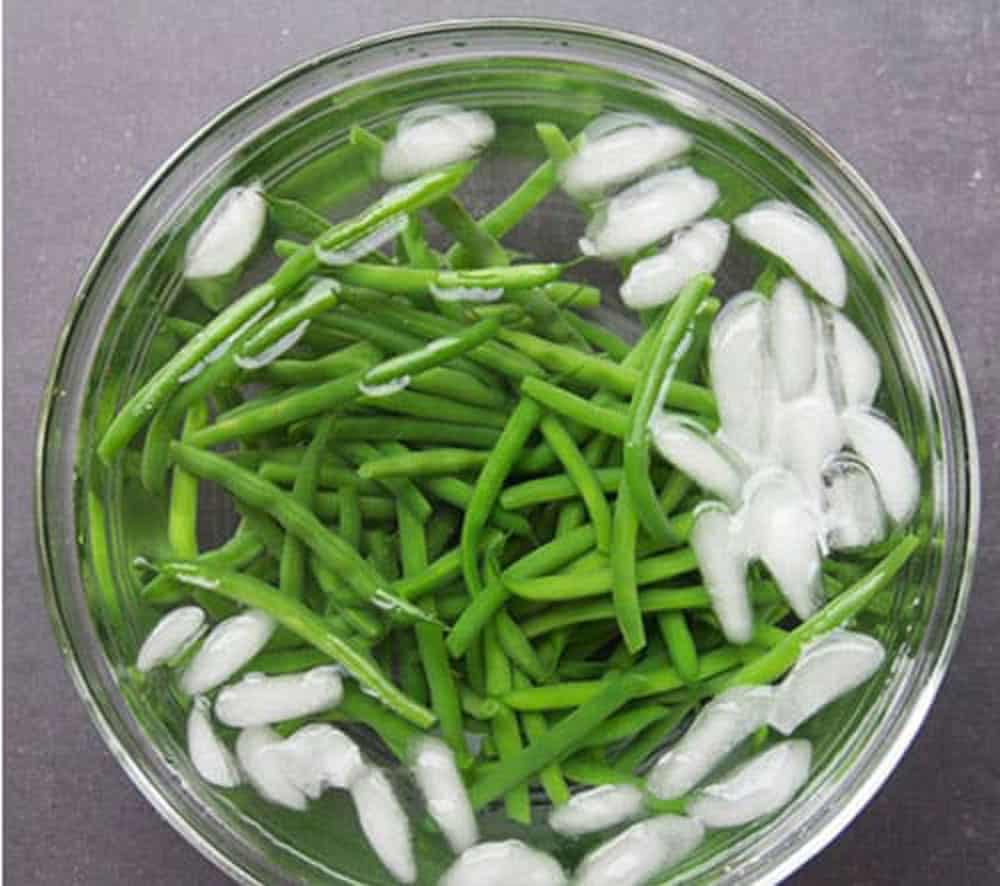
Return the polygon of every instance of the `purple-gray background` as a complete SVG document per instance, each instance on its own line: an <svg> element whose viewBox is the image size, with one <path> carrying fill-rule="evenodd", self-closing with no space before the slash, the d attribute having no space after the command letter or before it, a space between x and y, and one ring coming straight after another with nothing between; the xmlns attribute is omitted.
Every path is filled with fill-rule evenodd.
<svg viewBox="0 0 1000 886"><path fill-rule="evenodd" d="M908 884L1000 882L1000 609L995 582L1000 566L1000 508L997 503L1000 438L1000 230L1000 14L995 0L863 2L566 0L540 2L276 0L7 0L5 22L5 460L5 873L10 884L216 884L225 880L162 821L128 781L99 739L64 671L42 604L34 551L30 488L36 411L53 348L78 278L110 225L150 173L207 118L284 68L320 51L390 28L447 17L542 14L631 30L698 54L761 88L813 124L854 164L884 199L937 282L964 356L978 415L985 497L978 579L959 651L929 720L901 765L868 809L831 848L794 878L797 883Z"/></svg>

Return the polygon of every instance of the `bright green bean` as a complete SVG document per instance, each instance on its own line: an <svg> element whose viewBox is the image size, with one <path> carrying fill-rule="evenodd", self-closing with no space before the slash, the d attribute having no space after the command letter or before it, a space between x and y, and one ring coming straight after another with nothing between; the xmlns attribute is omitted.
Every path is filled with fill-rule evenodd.
<svg viewBox="0 0 1000 886"><path fill-rule="evenodd" d="M432 495L462 511L466 511L475 487L456 477L424 477L418 483ZM531 525L524 517L497 506L490 515L490 522L497 527L515 535L528 536L532 534Z"/></svg>
<svg viewBox="0 0 1000 886"><path fill-rule="evenodd" d="M565 780L559 762L553 762L541 769L538 776L541 784L553 806L560 806L569 801L570 792ZM544 715L534 712L527 712L520 715L520 721L524 735L529 743L537 741L547 732L549 727ZM517 688L527 688L530 684L527 677L516 669L513 675L513 686Z"/></svg>
<svg viewBox="0 0 1000 886"><path fill-rule="evenodd" d="M167 536L176 557L192 559L198 556L199 551L197 529L199 479L180 466L174 466L168 511ZM184 421L183 438L188 439L208 422L208 413L205 402L191 406Z"/></svg>
<svg viewBox="0 0 1000 886"><path fill-rule="evenodd" d="M525 442L541 418L541 409L531 400L522 398L511 414L497 443L477 479L472 496L463 521L461 540L462 558L462 571L469 592L473 597L481 591L482 585L478 567L478 554L480 538L494 507L502 485Z"/></svg>
<svg viewBox="0 0 1000 886"><path fill-rule="evenodd" d="M623 472L614 511L613 537L610 555L610 569L612 581L612 597L617 622L628 651L634 654L642 649L646 641L641 604L639 598L637 556L638 522L629 486Z"/></svg>
<svg viewBox="0 0 1000 886"><path fill-rule="evenodd" d="M568 573L526 580L508 579L507 584L513 594L529 599L558 601L583 598L601 595L612 591L614 587L613 569L605 568L586 573ZM686 574L697 570L697 562L690 548L686 547L668 553L639 560L636 564L636 580L639 585L649 584Z"/></svg>
<svg viewBox="0 0 1000 886"><path fill-rule="evenodd" d="M699 668L697 648L683 612L666 612L660 614L657 620L663 639L668 649L672 665L682 679L687 683L694 683L698 678Z"/></svg>
<svg viewBox="0 0 1000 886"><path fill-rule="evenodd" d="M303 459L291 494L294 500L306 508L311 508L317 485L317 475L320 462L326 448L332 425L332 417L321 421ZM291 533L286 533L279 566L279 587L283 593L295 599L302 599L305 589L306 567L306 549L301 539ZM356 546L349 536L345 536L345 541ZM357 503L357 491L350 489ZM360 528L360 510L358 510L358 525ZM340 527L343 532L343 520Z"/></svg>
<svg viewBox="0 0 1000 886"><path fill-rule="evenodd" d="M779 643L762 656L748 663L727 680L726 686L768 683L778 678L794 664L803 645L839 626L862 611L871 601L899 572L922 543L922 539L915 535L904 536L886 557L874 566L870 572L830 602L818 612L793 630Z"/></svg>
<svg viewBox="0 0 1000 886"><path fill-rule="evenodd" d="M444 586L462 574L462 565L463 551L461 545L444 554L429 564L426 570L420 575L409 578L405 578L393 583L392 588L393 593L406 600L411 600ZM480 550L503 537L498 531L486 529L480 540Z"/></svg>
<svg viewBox="0 0 1000 886"><path fill-rule="evenodd" d="M370 598L384 585L384 581L358 554L356 550L322 524L315 515L284 491L252 473L233 464L223 457L185 444L173 443L170 450L175 461L187 470L203 479L218 483L239 500L268 513L288 531L297 535L328 566L343 577L363 598Z"/></svg>
<svg viewBox="0 0 1000 886"><path fill-rule="evenodd" d="M507 253L492 235L476 222L452 195L434 203L427 209L433 218L455 237L456 245L462 246L467 262L464 267L475 266L482 267L510 265L510 259Z"/></svg>
<svg viewBox="0 0 1000 886"><path fill-rule="evenodd" d="M709 275L699 275L686 285L668 308L658 332L645 376L633 395L628 413L628 430L624 444L624 470L630 499L640 523L653 538L662 539L670 537L670 523L659 504L656 491L650 478L651 419L663 400L663 389L670 384L671 367L676 361L677 351L687 331L695 312L715 283Z"/></svg>
<svg viewBox="0 0 1000 886"><path fill-rule="evenodd" d="M594 471L584 458L575 442L559 420L554 415L547 415L539 422L542 435L556 454L583 500L594 528L597 548L602 551L608 551L611 545L612 523L611 511L599 481Z"/></svg>
<svg viewBox="0 0 1000 886"><path fill-rule="evenodd" d="M386 384L401 378L415 376L449 361L475 348L494 337L501 328L503 320L503 316L493 316L479 321L456 335L437 338L417 350L398 355L373 367L365 377L365 383L370 385Z"/></svg>
<svg viewBox="0 0 1000 886"><path fill-rule="evenodd" d="M433 507L420 490L412 483L408 479L396 477L381 478L377 481L393 495L402 500L411 511L421 522L425 522L433 512ZM354 463L359 465L372 460L382 457L383 451L374 445L360 441L349 443L342 443L339 448L341 453Z"/></svg>
<svg viewBox="0 0 1000 886"><path fill-rule="evenodd" d="M511 510L517 510L541 504L573 498L579 493L572 479L567 473L533 479L507 487L500 496L501 505ZM600 468L593 471L601 492L606 493L616 492L621 478L622 472L620 468Z"/></svg>
<svg viewBox="0 0 1000 886"><path fill-rule="evenodd" d="M601 693L606 680L586 680L538 686L524 690L513 690L501 700L516 711L544 711L579 707L589 702ZM633 673L627 674L634 682L633 698L649 697L685 687L685 683L671 667L663 667L652 673L645 674ZM706 654L702 659L701 679L706 679L736 668L750 654L745 650L727 647Z"/></svg>
<svg viewBox="0 0 1000 886"><path fill-rule="evenodd" d="M569 755L611 715L634 698L643 685L630 674L612 676L601 684L592 697L571 713L554 724L545 732L517 753L502 761L503 765L478 779L469 787L469 797L474 809L479 809L518 786L550 764L559 761ZM515 690L511 694L535 691L535 689Z"/></svg>
<svg viewBox="0 0 1000 886"><path fill-rule="evenodd" d="M499 340L516 348L540 365L577 383L605 389L622 396L631 397L640 389L643 377L637 369L614 362L608 358L586 353L518 330L504 328L498 334ZM689 411L714 419L717 413L714 396L709 389L683 381L670 379L666 385L663 402L675 409Z"/></svg>
<svg viewBox="0 0 1000 886"><path fill-rule="evenodd" d="M359 398L358 386L364 376L364 370L356 370L340 378L322 384L301 389L292 389L272 399L254 401L245 407L225 413L217 418L214 424L193 435L191 443L202 448L257 435L273 429L285 427L301 419L338 410Z"/></svg>
<svg viewBox="0 0 1000 886"><path fill-rule="evenodd" d="M340 663L360 683L370 690L387 707L418 727L429 728L436 720L433 713L405 696L371 660L332 632L321 617L297 601L283 596L280 591L252 577L184 562L164 564L163 570L178 580L189 585L216 592L238 603L267 612L280 624L309 644L321 650Z"/></svg>
<svg viewBox="0 0 1000 886"><path fill-rule="evenodd" d="M624 438L628 428L628 418L625 410L608 406L600 406L538 378L528 377L521 383L521 392L525 395L553 412L575 421L579 424L616 437Z"/></svg>
<svg viewBox="0 0 1000 886"><path fill-rule="evenodd" d="M448 475L476 470L482 467L489 457L489 453L479 450L471 450L455 448L440 448L393 455L384 455L359 464L358 473L361 478L378 480L395 477L420 478L437 475Z"/></svg>

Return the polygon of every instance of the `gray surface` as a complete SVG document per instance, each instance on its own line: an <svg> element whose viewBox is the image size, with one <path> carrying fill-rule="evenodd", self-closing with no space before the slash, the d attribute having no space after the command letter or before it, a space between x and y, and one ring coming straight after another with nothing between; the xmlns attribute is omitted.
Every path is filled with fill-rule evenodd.
<svg viewBox="0 0 1000 886"><path fill-rule="evenodd" d="M100 742L65 674L42 607L32 534L30 483L36 408L58 331L79 276L111 223L153 169L206 118L291 63L327 48L388 28L441 17L540 12L635 30L717 62L783 101L827 136L882 195L937 281L966 360L979 420L985 491L995 491L1000 480L1000 368L995 361L1000 330L1000 252L997 241L1000 200L1000 21L993 0L941 3L717 2L443 2L272 2L118 0L84 4L63 0L10 0L6 5L6 248L5 595L5 870L10 884L216 884L224 879L162 821L134 789ZM940 698L911 751L878 797L832 848L795 878L799 883L987 883L1000 879L1000 758L997 714L1000 608L994 581L1000 566L1000 507L987 495L977 582L965 634Z"/></svg>

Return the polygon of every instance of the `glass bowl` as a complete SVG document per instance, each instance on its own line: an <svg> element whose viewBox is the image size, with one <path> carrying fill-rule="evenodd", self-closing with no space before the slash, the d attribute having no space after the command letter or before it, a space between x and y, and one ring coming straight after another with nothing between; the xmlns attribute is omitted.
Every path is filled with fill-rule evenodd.
<svg viewBox="0 0 1000 886"><path fill-rule="evenodd" d="M329 791L308 816L271 807L244 789L226 793L209 790L186 760L180 707L135 679L130 666L152 615L140 605L132 558L163 540L163 515L130 499L120 463L104 471L94 456L95 439L146 371L153 332L179 289L182 246L210 198L233 183L258 179L290 196L305 193L341 214L368 200L363 164L342 147L353 122L383 128L416 104L439 100L488 109L500 123L501 138L490 150L466 200L478 214L504 195L543 155L523 136L533 119L548 118L573 133L600 109L639 110L678 123L694 133L702 159L721 176L734 172L834 225L852 280L848 311L882 353L885 399L920 465L927 503L918 517L930 541L895 583L892 617L875 629L889 650L892 666L809 724L816 756L811 779L790 807L759 825L717 833L668 877L673 882L775 882L790 874L841 832L884 782L915 735L941 682L959 633L971 581L978 522L978 463L970 402L956 346L931 283L896 224L855 171L799 119L749 86L690 56L643 39L589 27L537 21L451 22L392 33L325 54L292 69L229 108L193 137L152 177L109 234L79 287L54 360L38 438L36 516L47 603L67 667L102 736L136 785L186 839L235 879L249 883L391 883L370 853L343 793ZM513 246L571 258L584 221L568 200L551 198L508 238ZM520 835L571 864L581 852L537 824L526 834L488 813L483 823L488 836ZM416 829L422 882L434 882L450 859L441 839ZM612 295L598 316L628 332L626 315ZM745 283L736 270L719 288L732 293Z"/></svg>

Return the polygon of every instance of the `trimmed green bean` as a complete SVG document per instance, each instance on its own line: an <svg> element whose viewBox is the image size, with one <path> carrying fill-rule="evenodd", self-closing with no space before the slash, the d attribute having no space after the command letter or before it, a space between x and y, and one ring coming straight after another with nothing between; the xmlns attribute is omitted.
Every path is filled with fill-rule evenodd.
<svg viewBox="0 0 1000 886"><path fill-rule="evenodd" d="M304 456L291 494L293 499L305 508L311 508L317 485L317 475L320 462L326 448L332 425L333 418L326 418L320 422L315 435ZM306 548L301 539L291 533L286 533L279 566L279 587L283 593L295 599L302 599L305 591L306 565ZM345 535L345 541L357 547L352 538ZM360 509L358 509L357 524L360 529ZM356 502L357 490L350 489ZM340 527L343 533L343 519Z"/></svg>
<svg viewBox="0 0 1000 886"><path fill-rule="evenodd" d="M557 807L569 801L570 792L565 780L559 762L552 762L539 771L538 778L552 805ZM529 743L536 742L547 732L549 727L544 715L534 712L525 712L519 717L524 735ZM527 677L516 669L513 675L513 686L517 688L526 688L531 685Z"/></svg>
<svg viewBox="0 0 1000 886"><path fill-rule="evenodd" d="M528 377L521 384L521 391L524 396L530 398L553 412L566 417L586 427L624 439L628 428L628 418L625 410L608 406L600 406L574 394L538 378Z"/></svg>
<svg viewBox="0 0 1000 886"><path fill-rule="evenodd" d="M180 466L174 466L168 511L167 535L172 549L179 558L192 559L198 556L199 550L197 530L199 479ZM205 403L201 402L189 408L185 419L182 437L188 439L208 422L208 412Z"/></svg>
<svg viewBox="0 0 1000 886"><path fill-rule="evenodd" d="M586 573L568 573L526 580L509 579L507 583L509 588L515 595L529 599L558 601L576 599L601 595L612 591L614 587L613 569L605 568ZM690 548L686 547L662 555L640 559L636 564L636 580L639 585L649 584L680 576L698 570L697 562Z"/></svg>
<svg viewBox="0 0 1000 886"><path fill-rule="evenodd" d="M617 622L628 651L634 654L642 649L646 641L641 604L639 599L637 553L638 523L630 488L623 472L620 484L614 512L613 538L610 555L610 568L612 583L612 598Z"/></svg>
<svg viewBox="0 0 1000 886"><path fill-rule="evenodd" d="M613 675L601 684L594 694L574 711L551 726L548 730L517 753L502 761L503 765L476 780L469 788L469 797L474 809L481 809L497 798L505 795L553 762L557 762L569 755L611 715L634 698L643 686L633 675ZM535 690L514 690L512 694L530 692Z"/></svg>
<svg viewBox="0 0 1000 886"><path fill-rule="evenodd" d="M203 479L218 483L238 499L269 514L287 530L297 536L328 566L343 577L363 598L370 598L384 585L384 581L360 556L355 549L321 523L315 515L278 487L218 455L176 442L171 445L171 452L175 461L187 470Z"/></svg>
<svg viewBox="0 0 1000 886"><path fill-rule="evenodd" d="M671 663L681 678L689 684L697 681L699 672L698 651L683 612L666 612L659 615L657 621L660 631L669 653Z"/></svg>
<svg viewBox="0 0 1000 886"><path fill-rule="evenodd" d="M670 385L671 368L676 361L676 354L695 312L715 283L709 275L699 275L686 285L668 308L656 337L648 368L640 386L633 395L628 413L628 431L624 443L624 470L630 499L639 521L648 534L657 539L669 539L671 530L669 520L660 507L656 491L650 478L651 419L663 400L663 390Z"/></svg>
<svg viewBox="0 0 1000 886"><path fill-rule="evenodd" d="M470 450L455 448L440 448L427 450L382 456L364 462L359 465L358 473L361 478L378 480L397 477L420 478L437 475L448 475L480 469L486 462L490 454L480 450Z"/></svg>
<svg viewBox="0 0 1000 886"><path fill-rule="evenodd" d="M546 415L541 419L540 426L543 437L556 454L583 500L594 528L597 548L602 551L608 551L611 545L612 523L611 511L599 481L594 471L584 458L573 439L558 419L552 415Z"/></svg>
<svg viewBox="0 0 1000 886"><path fill-rule="evenodd" d="M438 366L464 354L496 336L502 325L503 316L493 316L480 321L455 335L437 338L417 350L398 355L369 369L364 382L369 385L386 384L405 377L417 376L427 370Z"/></svg>
<svg viewBox="0 0 1000 886"><path fill-rule="evenodd" d="M421 728L429 728L437 720L432 712L405 696L371 660L332 632L323 619L298 601L284 597L280 591L252 577L185 562L164 563L164 571L183 583L220 594L238 603L264 611L305 642L321 650L340 663L360 683L370 690L386 706L408 721Z"/></svg>

